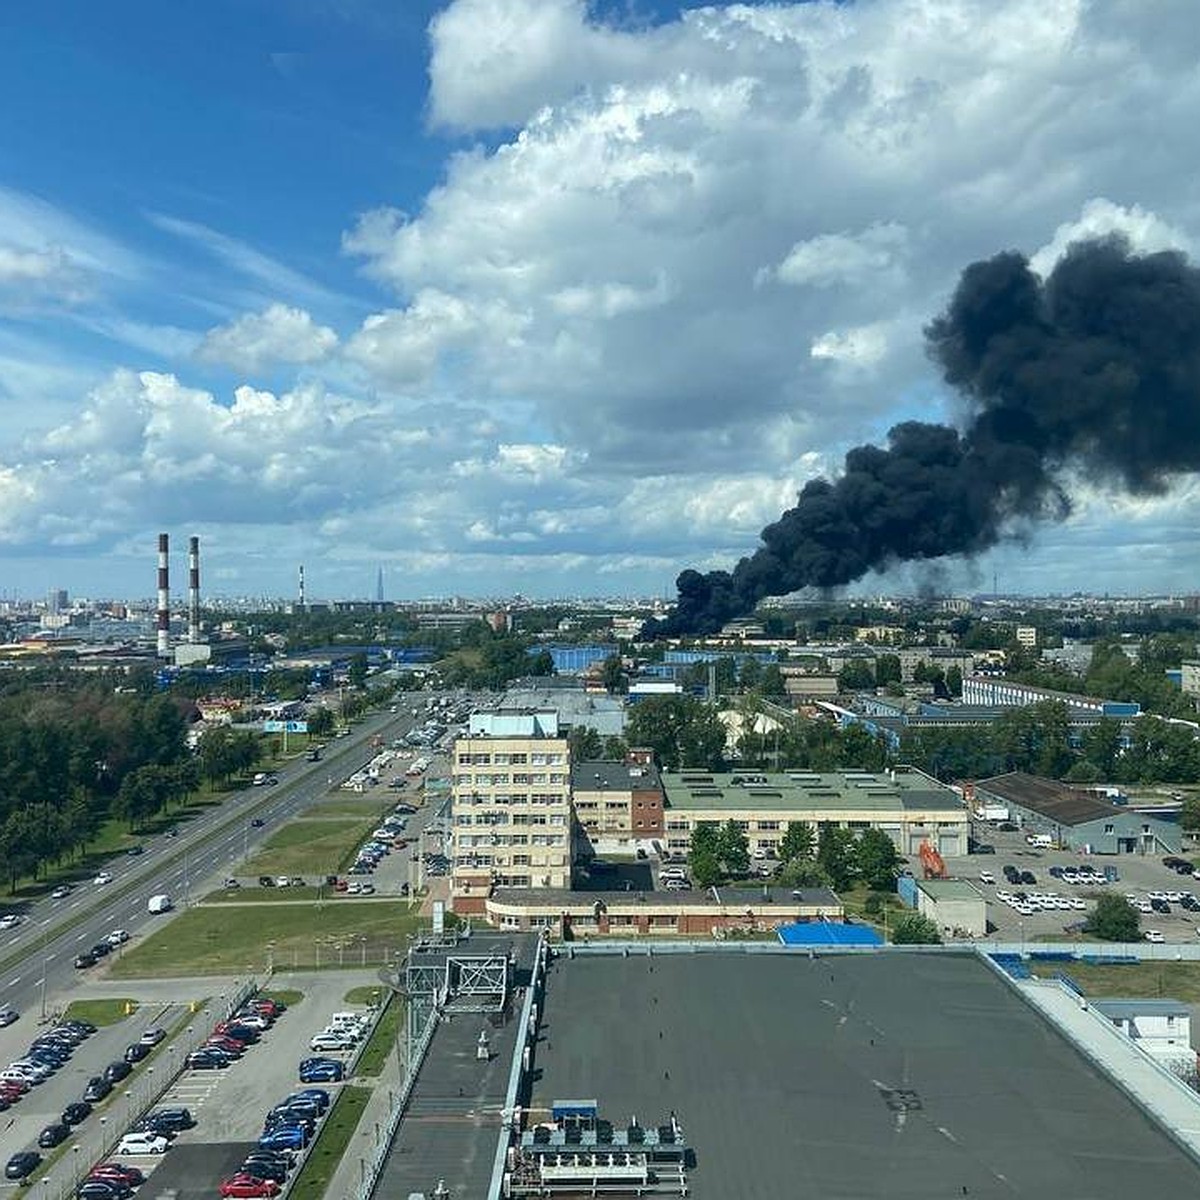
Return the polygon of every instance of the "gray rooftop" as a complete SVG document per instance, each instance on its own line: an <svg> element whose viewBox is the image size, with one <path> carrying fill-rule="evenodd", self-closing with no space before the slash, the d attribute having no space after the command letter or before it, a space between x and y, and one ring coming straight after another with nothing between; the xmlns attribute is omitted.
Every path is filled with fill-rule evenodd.
<svg viewBox="0 0 1200 1200"><path fill-rule="evenodd" d="M1103 1080L1047 1022L974 956L919 954L854 956L656 953L559 959L551 966L532 1102L535 1117L558 1097L597 1097L602 1115L618 1124L634 1113L646 1125L675 1111L697 1159L689 1178L694 1200L778 1200L782 1197L820 1197L824 1200L928 1200L931 1196L1088 1198L1098 1200L1185 1195L1200 1186L1200 1169L1123 1094Z"/></svg>
<svg viewBox="0 0 1200 1200"><path fill-rule="evenodd" d="M722 811L726 810L785 811L855 810L874 813L918 810L965 811L960 796L918 771L874 772L825 772L792 771L760 774L707 772L691 769L662 775L667 808L683 811Z"/></svg>
<svg viewBox="0 0 1200 1200"><path fill-rule="evenodd" d="M841 909L841 900L828 888L791 889L767 886L743 888L719 888L715 899L711 890L698 889L653 891L532 888L494 888L492 895L497 902L538 910L592 906L599 902L608 907L644 906L648 909L716 908L723 907L735 909L773 904L792 906L818 906Z"/></svg>
<svg viewBox="0 0 1200 1200"><path fill-rule="evenodd" d="M654 790L660 787L659 771L653 764L646 765L606 759L578 761L572 765L571 782L574 791L611 791Z"/></svg>
<svg viewBox="0 0 1200 1200"><path fill-rule="evenodd" d="M1111 1018L1131 1018L1144 1017L1190 1016L1190 1006L1184 1002L1172 999L1105 998L1088 1001L1094 1009Z"/></svg>

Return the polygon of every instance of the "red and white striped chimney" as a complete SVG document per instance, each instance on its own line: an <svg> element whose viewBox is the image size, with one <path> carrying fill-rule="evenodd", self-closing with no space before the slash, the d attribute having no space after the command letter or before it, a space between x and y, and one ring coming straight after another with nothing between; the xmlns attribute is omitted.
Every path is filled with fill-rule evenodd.
<svg viewBox="0 0 1200 1200"><path fill-rule="evenodd" d="M157 655L161 658L170 657L169 568L169 535L161 532L158 537L158 560L157 583L158 588L157 607Z"/></svg>
<svg viewBox="0 0 1200 1200"><path fill-rule="evenodd" d="M189 568L188 603L188 642L196 645L201 641L200 628L200 581L199 558L199 538L193 535L189 540L188 564Z"/></svg>

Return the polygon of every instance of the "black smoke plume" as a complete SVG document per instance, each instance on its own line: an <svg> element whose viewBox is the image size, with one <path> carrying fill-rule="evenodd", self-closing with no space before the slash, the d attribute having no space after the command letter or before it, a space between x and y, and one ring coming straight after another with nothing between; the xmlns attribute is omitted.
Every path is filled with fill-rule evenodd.
<svg viewBox="0 0 1200 1200"><path fill-rule="evenodd" d="M648 636L712 633L734 617L750 612L761 599L810 587L833 588L899 562L978 554L1036 521L1061 519L1071 510L1065 482L1068 471L1083 472L1094 482L1137 495L1162 492L1173 475L1200 470L1200 272L1176 251L1134 255L1125 239L1116 236L1074 243L1043 282L1019 253L1009 252L966 267L946 311L925 329L928 353L966 404L963 429L908 421L889 430L886 447L860 445L846 454L844 471L834 482L819 477L804 485L796 505L761 532L762 545L730 572L684 570L677 579L678 602L666 619L648 624Z"/></svg>

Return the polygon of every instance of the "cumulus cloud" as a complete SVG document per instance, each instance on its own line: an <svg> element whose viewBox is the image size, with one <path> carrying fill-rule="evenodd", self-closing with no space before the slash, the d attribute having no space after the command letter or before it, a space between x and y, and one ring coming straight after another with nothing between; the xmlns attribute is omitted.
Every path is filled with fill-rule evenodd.
<svg viewBox="0 0 1200 1200"><path fill-rule="evenodd" d="M241 371L254 372L277 363L312 364L325 358L337 347L338 339L333 329L317 324L307 311L275 302L260 313L245 314L229 324L212 329L206 334L197 351L200 357L208 361L222 363Z"/></svg>

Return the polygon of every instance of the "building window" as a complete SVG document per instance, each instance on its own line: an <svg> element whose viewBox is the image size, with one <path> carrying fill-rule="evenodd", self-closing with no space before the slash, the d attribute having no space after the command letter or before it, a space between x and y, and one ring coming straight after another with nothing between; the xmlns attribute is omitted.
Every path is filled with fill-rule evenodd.
<svg viewBox="0 0 1200 1200"><path fill-rule="evenodd" d="M1104 833L1107 835L1112 835L1114 832L1114 824L1106 824L1104 827Z"/></svg>

